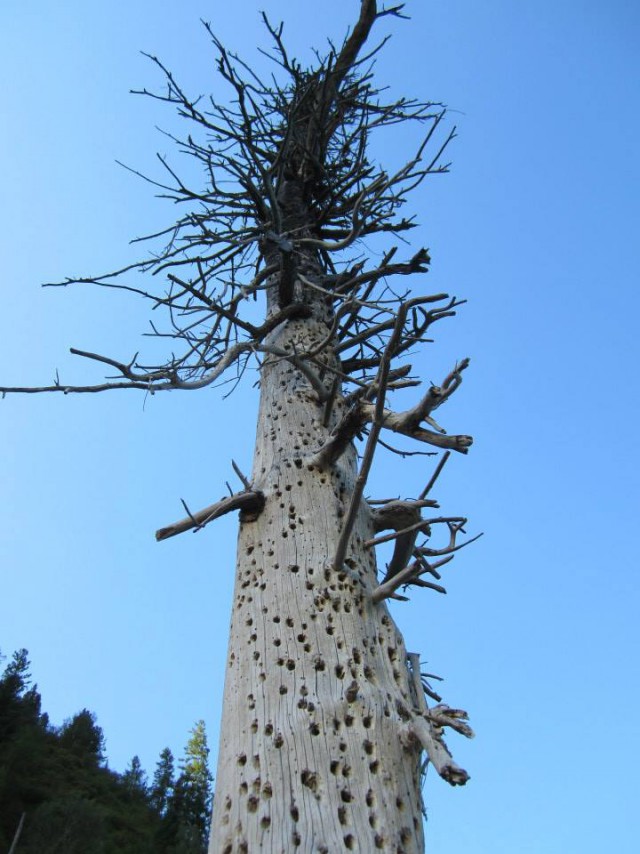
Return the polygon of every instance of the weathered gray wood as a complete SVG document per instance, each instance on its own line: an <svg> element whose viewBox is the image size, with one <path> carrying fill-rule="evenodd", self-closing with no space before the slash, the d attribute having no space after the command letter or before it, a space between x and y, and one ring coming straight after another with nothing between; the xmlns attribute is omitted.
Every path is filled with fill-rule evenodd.
<svg viewBox="0 0 640 854"><path fill-rule="evenodd" d="M266 496L264 510L254 521L241 523L224 701L210 853L252 852L423 851L423 836L419 774L420 739L405 737L414 717L418 717L402 638L384 603L374 605L370 596L377 583L374 551L364 545L374 534L375 522L366 501L361 504L342 571L332 568L332 560L356 476L356 454L352 446L326 471L307 464L308 453L324 442L343 413L343 398L337 398L330 424L323 427L323 410L305 378L289 362L270 360L262 369L261 398L252 484ZM285 350L293 341L300 351L326 334L326 323L314 320L293 321L276 331L269 343Z"/></svg>
<svg viewBox="0 0 640 854"><path fill-rule="evenodd" d="M239 510L249 514L254 514L260 512L264 503L264 496L258 491L247 489L242 492L228 496L202 510L196 512L177 522L157 530L155 536L157 541L161 541L177 535L191 529L199 529L219 517L235 510Z"/></svg>

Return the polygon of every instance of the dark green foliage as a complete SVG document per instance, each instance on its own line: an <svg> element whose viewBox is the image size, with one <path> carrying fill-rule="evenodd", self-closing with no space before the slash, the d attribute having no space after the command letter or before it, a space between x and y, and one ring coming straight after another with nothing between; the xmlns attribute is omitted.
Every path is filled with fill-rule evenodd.
<svg viewBox="0 0 640 854"><path fill-rule="evenodd" d="M206 851L212 804L212 778L208 768L208 750L204 721L197 721L185 749L185 755L180 764L180 773L177 780L171 786L171 793L167 796L173 775L173 758L168 748L163 752L154 777L154 785L157 781L156 795L159 799L164 791L165 804L161 829L157 838L158 851L164 854L199 854Z"/></svg>
<svg viewBox="0 0 640 854"><path fill-rule="evenodd" d="M192 829L192 835L205 844L208 837L209 825L212 803L211 787L212 779L208 766L209 749L207 743L204 721L199 720L193 728L185 750L185 757L181 765L181 773L176 786L176 790L182 789L183 807L182 825Z"/></svg>
<svg viewBox="0 0 640 854"><path fill-rule="evenodd" d="M75 795L68 795L45 801L29 814L24 833L20 840L19 851L45 854L102 854L108 850L106 844L106 821L108 810L100 804Z"/></svg>
<svg viewBox="0 0 640 854"><path fill-rule="evenodd" d="M122 776L123 783L132 796L146 799L148 795L146 779L146 774L142 768L139 757L136 754L132 759L130 764Z"/></svg>
<svg viewBox="0 0 640 854"><path fill-rule="evenodd" d="M35 685L31 688L30 664L27 651L22 649L15 652L10 662L6 667L0 681L0 745L25 726L36 726L41 723L40 704L40 696Z"/></svg>
<svg viewBox="0 0 640 854"><path fill-rule="evenodd" d="M138 757L134 756L127 770L121 775L106 768L103 733L93 713L84 708L57 729L50 726L47 715L41 713L41 699L36 686L31 686L27 650L18 650L0 677L0 854L8 852L23 813L25 820L16 851L20 854L205 854L211 797L211 779L206 762L208 752L203 723L197 724L188 743L179 778L175 783L173 756L168 748L163 749L150 789Z"/></svg>
<svg viewBox="0 0 640 854"><path fill-rule="evenodd" d="M84 709L65 722L59 734L60 744L76 756L84 763L97 766L104 761L104 736L102 730L96 723L95 715Z"/></svg>
<svg viewBox="0 0 640 854"><path fill-rule="evenodd" d="M191 736L185 749L185 755L180 764L180 775L174 781L174 759L169 747L162 751L154 775L149 798L155 809L161 816L160 826L155 837L155 851L159 854L206 854L212 803L212 779L207 762L209 751L203 722L199 721L191 732Z"/></svg>
<svg viewBox="0 0 640 854"><path fill-rule="evenodd" d="M174 758L170 749L166 746L162 751L154 775L150 796L151 802L154 808L160 815L164 816L174 787Z"/></svg>

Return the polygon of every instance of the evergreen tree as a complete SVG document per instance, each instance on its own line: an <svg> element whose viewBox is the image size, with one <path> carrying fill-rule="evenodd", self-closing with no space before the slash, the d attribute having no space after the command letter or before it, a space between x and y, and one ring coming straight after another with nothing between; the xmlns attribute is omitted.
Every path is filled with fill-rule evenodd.
<svg viewBox="0 0 640 854"><path fill-rule="evenodd" d="M185 817L189 825L197 829L202 840L206 846L212 801L212 785L213 779L209 769L208 762L209 753L204 720L199 720L191 731L191 736L188 741L185 750L185 757L181 765L181 771L180 780L185 792Z"/></svg>
<svg viewBox="0 0 640 854"><path fill-rule="evenodd" d="M10 662L6 667L0 680L0 743L4 742L13 733L25 725L46 726L47 721L46 716L41 719L41 699L36 686L31 686L30 664L27 649L21 649L14 652Z"/></svg>
<svg viewBox="0 0 640 854"><path fill-rule="evenodd" d="M85 708L64 723L60 733L60 741L63 746L82 759L86 763L98 765L104 762L104 754L105 742L102 729L96 724L96 715Z"/></svg>
<svg viewBox="0 0 640 854"><path fill-rule="evenodd" d="M36 687L31 687L28 654L24 648L15 652L0 679L0 850L7 850L26 806L38 802L42 796L43 788L42 778L47 762L43 760L48 747L47 716L40 713L41 699Z"/></svg>
<svg viewBox="0 0 640 854"><path fill-rule="evenodd" d="M147 780L147 776L142 767L138 756L134 755L128 767L122 776L122 781L125 786L132 794L146 797L148 793Z"/></svg>
<svg viewBox="0 0 640 854"><path fill-rule="evenodd" d="M48 717L40 712L41 700L36 688L32 686L27 651L18 650L0 677L0 853L8 851L23 815L24 821L16 854L157 854L155 840L162 818L146 797L145 775L136 756L122 776L104 766L104 735L93 714L85 708L58 729L49 726Z"/></svg>
<svg viewBox="0 0 640 854"><path fill-rule="evenodd" d="M166 811L169 798L173 791L174 783L174 758L170 749L166 746L162 751L154 773L153 781L151 789L151 802L154 808L160 815L164 815Z"/></svg>
<svg viewBox="0 0 640 854"><path fill-rule="evenodd" d="M168 747L162 751L150 788L138 755L134 755L123 775L119 775L106 767L104 734L93 713L86 708L70 718L59 729L49 726L48 717L40 712L41 698L32 682L27 650L21 649L14 654L0 677L0 854L9 850L16 831L24 815L18 850L21 854L201 854L205 851L211 805L211 775L208 768L208 749L204 722L198 721L190 733L177 782L174 778L174 756Z"/></svg>
<svg viewBox="0 0 640 854"><path fill-rule="evenodd" d="M180 766L180 772L167 805L162 827L158 839L158 850L167 854L205 854L207 847L212 799L211 785L213 780L208 765L209 747L208 749L204 721L199 720L191 731Z"/></svg>
<svg viewBox="0 0 640 854"><path fill-rule="evenodd" d="M10 686L18 693L25 691L31 682L31 675L29 671L30 663L27 650L23 648L14 652L11 662L7 666L3 674L2 680L5 685Z"/></svg>
<svg viewBox="0 0 640 854"><path fill-rule="evenodd" d="M105 806L76 794L70 794L43 802L34 812L28 813L24 833L16 852L20 854L109 854L108 835L106 822L108 811Z"/></svg>

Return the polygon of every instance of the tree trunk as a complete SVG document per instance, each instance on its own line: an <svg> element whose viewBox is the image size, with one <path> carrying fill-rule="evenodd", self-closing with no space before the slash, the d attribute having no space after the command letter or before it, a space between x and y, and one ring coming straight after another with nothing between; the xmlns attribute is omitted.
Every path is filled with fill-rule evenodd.
<svg viewBox="0 0 640 854"><path fill-rule="evenodd" d="M374 535L371 508L362 501L343 568L334 568L333 561L343 521L355 483L357 457L353 445L330 467L321 471L306 460L324 442L345 408L339 395L328 426L323 426L323 407L306 379L290 362L269 356L261 369L261 394L252 487L265 493L265 507L257 517L241 519L212 828L209 852L325 852L354 851L419 852L424 849L419 770L420 749L406 727L416 708L403 640L384 603L372 604L371 593L377 584L375 551L364 543ZM308 348L327 335L326 309L316 297L311 318L291 321L273 331L268 344L275 349Z"/></svg>

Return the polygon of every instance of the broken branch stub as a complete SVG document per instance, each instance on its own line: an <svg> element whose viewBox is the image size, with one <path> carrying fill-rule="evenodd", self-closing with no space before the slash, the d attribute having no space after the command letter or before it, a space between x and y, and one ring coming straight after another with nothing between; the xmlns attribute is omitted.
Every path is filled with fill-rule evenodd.
<svg viewBox="0 0 640 854"><path fill-rule="evenodd" d="M177 522L156 531L155 537L158 542L164 540L189 530L198 530L215 519L235 510L240 510L246 521L253 519L262 511L265 501L264 495L261 491L245 490L224 498L217 502Z"/></svg>
<svg viewBox="0 0 640 854"><path fill-rule="evenodd" d="M470 775L454 761L448 748L443 739L444 726L452 727L468 738L472 738L474 734L470 727L464 723L468 717L465 711L451 709L443 703L429 710L421 675L419 654L409 653L408 658L418 713L411 722L405 724L405 736L408 740L415 739L420 743L437 772L444 780L452 785L465 785Z"/></svg>

